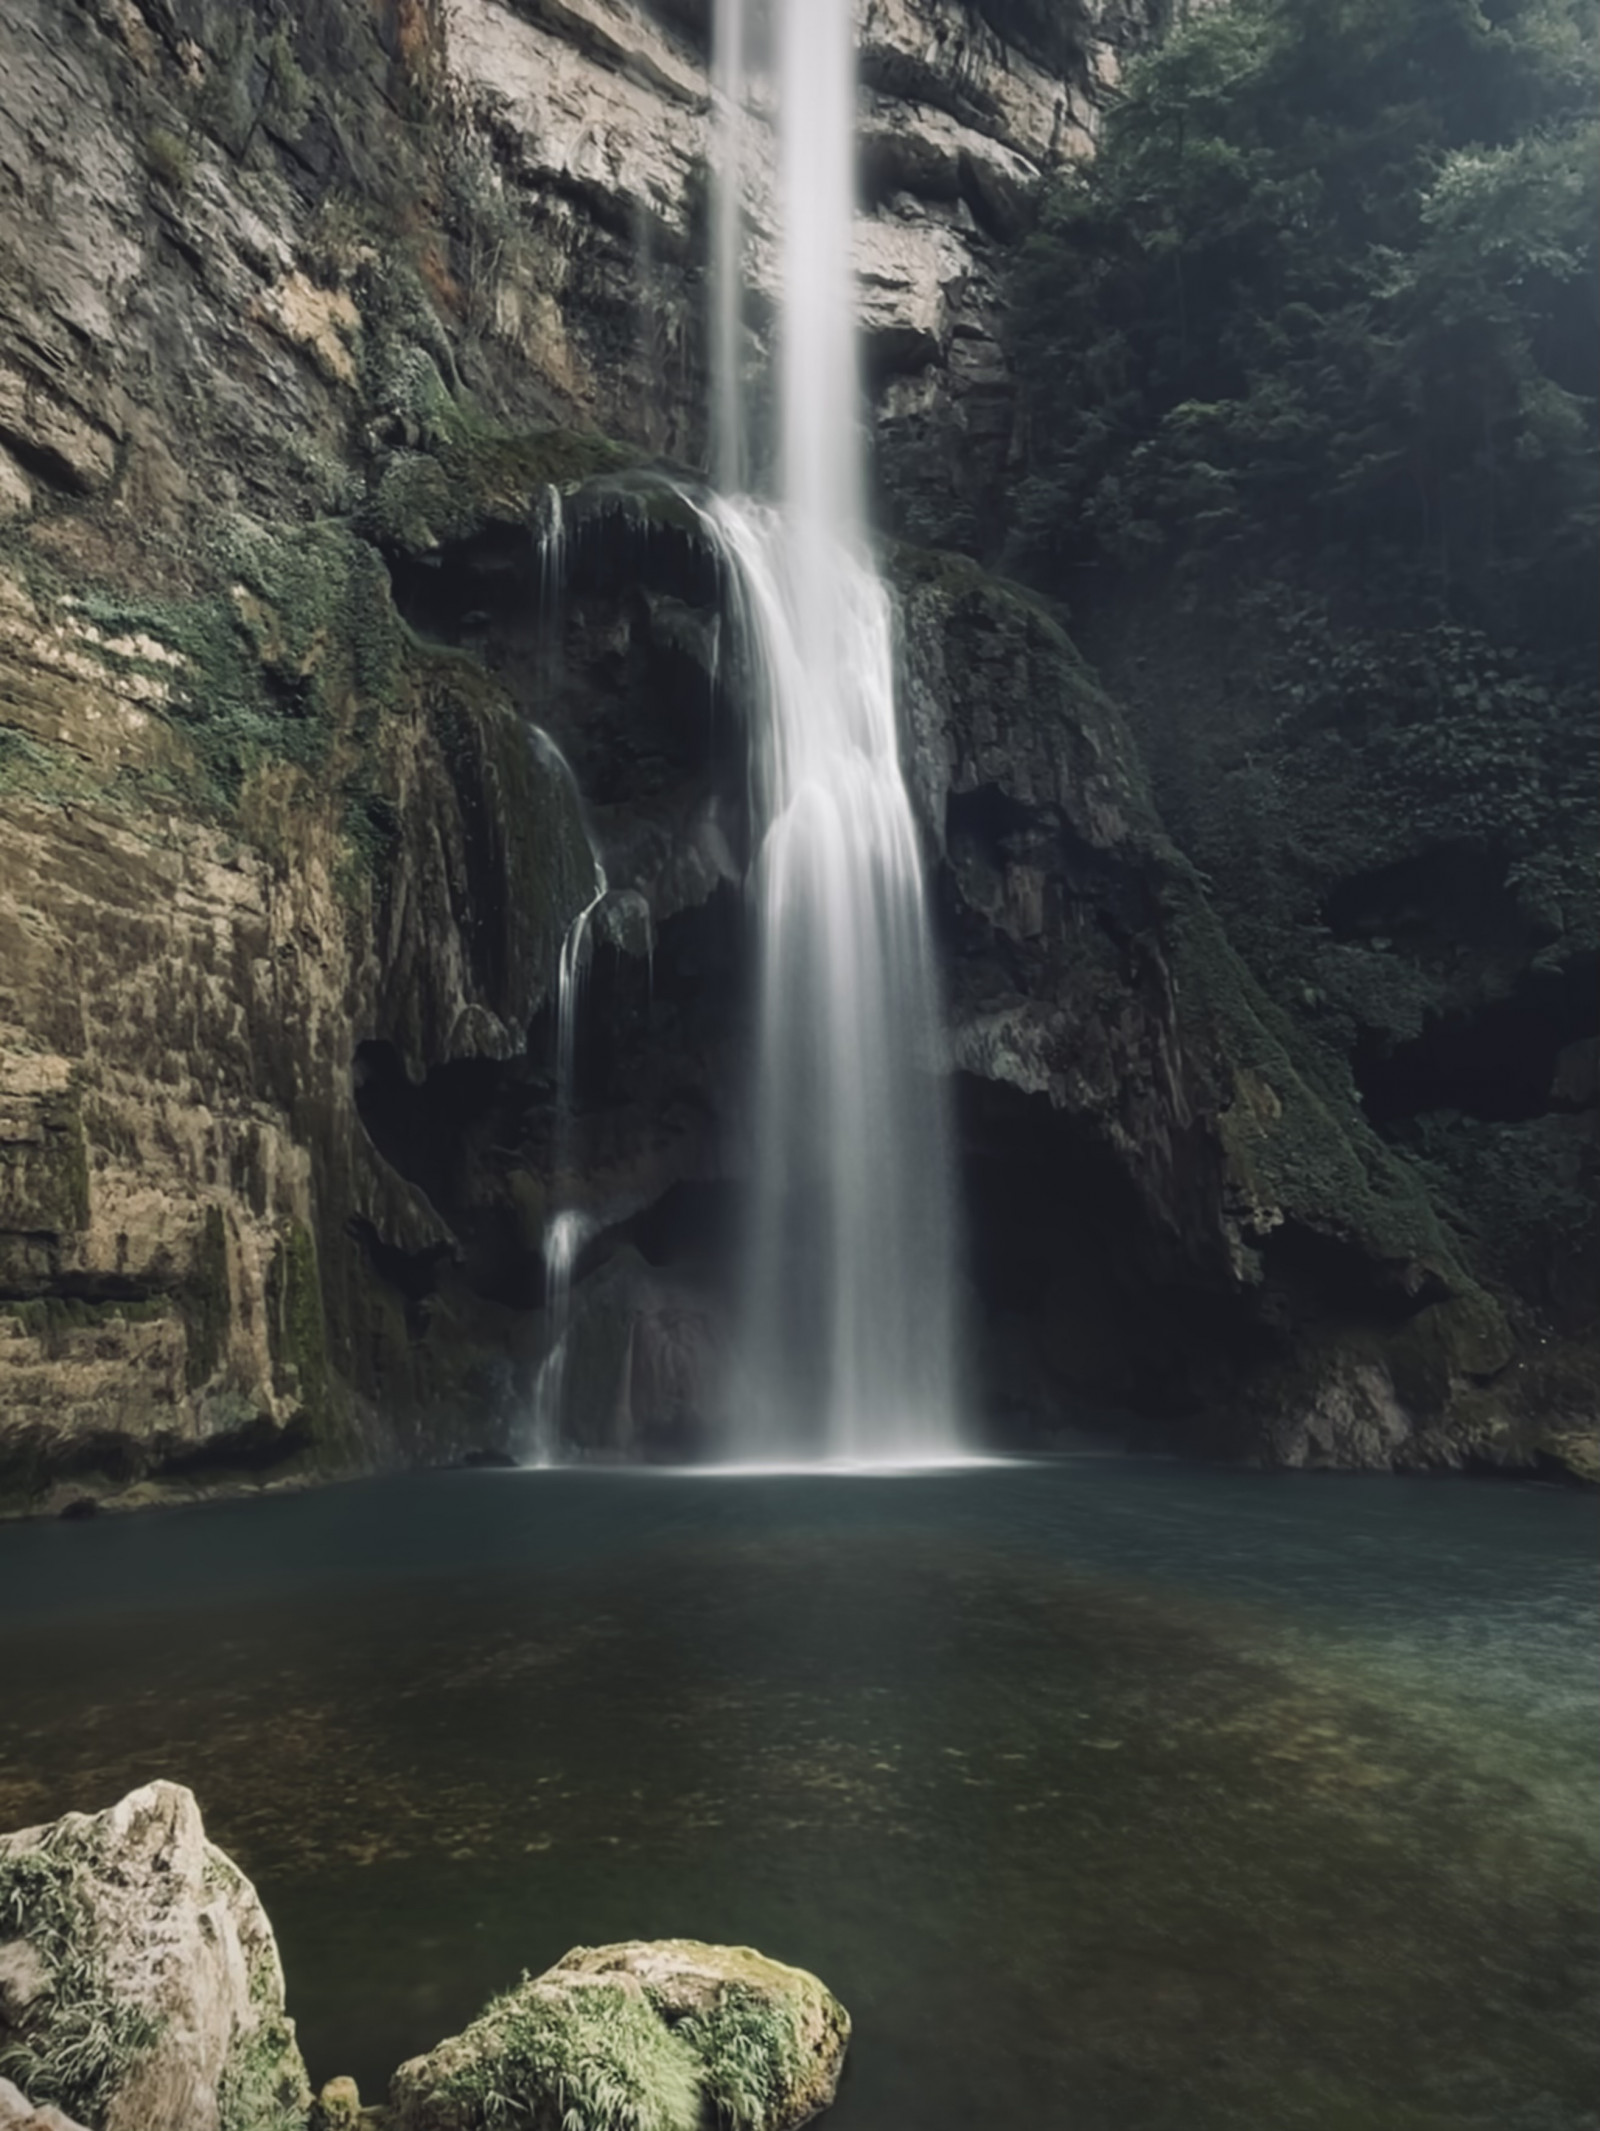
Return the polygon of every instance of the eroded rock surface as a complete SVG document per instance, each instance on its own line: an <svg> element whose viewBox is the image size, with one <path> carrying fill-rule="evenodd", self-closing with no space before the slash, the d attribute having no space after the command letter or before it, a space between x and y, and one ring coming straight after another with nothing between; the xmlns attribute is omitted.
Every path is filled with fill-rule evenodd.
<svg viewBox="0 0 1600 2131"><path fill-rule="evenodd" d="M301 2131L311 2099L306 2074L285 2008L283 1976L271 1927L250 1882L205 1836L195 1797L183 1787L160 1781L141 1788L98 1815L69 1814L60 1821L0 1838L0 2046L35 2101L62 2105L101 2131L150 2131L157 2125L183 2126L185 2131ZM48 2113L19 2123L59 2131L61 2122Z"/></svg>
<svg viewBox="0 0 1600 2131"><path fill-rule="evenodd" d="M0 2131L82 2131L82 2127L75 2124L53 2105L46 2104L36 2109L11 2081L0 2078Z"/></svg>
<svg viewBox="0 0 1600 2131"><path fill-rule="evenodd" d="M390 2097L393 2131L487 2131L506 2101L534 2125L598 2125L614 2119L607 2099L625 2095L637 2121L655 2131L697 2131L711 2119L743 2131L790 2131L819 2115L834 2098L850 2033L850 2016L817 1978L746 1949L672 1940L575 1949L549 1970L494 2003L472 2026L396 2072Z"/></svg>

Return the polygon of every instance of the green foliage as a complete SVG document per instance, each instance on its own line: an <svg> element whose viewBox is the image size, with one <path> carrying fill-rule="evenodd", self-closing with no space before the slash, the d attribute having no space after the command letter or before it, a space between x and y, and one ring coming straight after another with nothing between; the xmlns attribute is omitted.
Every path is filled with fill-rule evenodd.
<svg viewBox="0 0 1600 2131"><path fill-rule="evenodd" d="M147 134L144 145L146 168L174 194L180 194L187 188L193 173L193 158L188 144L179 136L164 128L156 127Z"/></svg>
<svg viewBox="0 0 1600 2131"><path fill-rule="evenodd" d="M160 2030L147 2014L113 2000L97 1949L92 1916L81 1890L77 1866L43 1846L0 1859L0 1941L23 1937L43 1963L49 1977L44 2015L26 2019L0 2045L0 2077L12 2079L35 2104L53 2103L79 2121L95 2121L135 2060L154 2045Z"/></svg>
<svg viewBox="0 0 1600 2131"><path fill-rule="evenodd" d="M236 2037L218 2081L218 2131L306 2131L307 2103L303 2071L291 2024L281 2016L266 2019L242 2038ZM250 1978L252 2000L256 1995L256 1975Z"/></svg>
<svg viewBox="0 0 1600 2131"><path fill-rule="evenodd" d="M1212 564L1212 582L1266 554L1296 554L1403 616L1427 608L1505 639L1581 653L1594 635L1597 251L1596 0L1240 0L1198 14L1131 72L1095 163L1060 182L1016 276L1016 353L1033 412L1033 464L1019 499L1018 535L1036 568Z"/></svg>
<svg viewBox="0 0 1600 2131"><path fill-rule="evenodd" d="M699 2131L702 2121L700 2071L693 2049L661 2021L642 1992L622 1979L601 1978L554 1990L525 1986L493 2002L460 2039L464 2057L439 2085L471 2131L651 2131Z"/></svg>
<svg viewBox="0 0 1600 2131"><path fill-rule="evenodd" d="M277 1242L268 1276L269 1335L279 1389L298 1395L303 1411L315 1426L327 1419L331 1389L323 1298L314 1238L302 1223L292 1222Z"/></svg>
<svg viewBox="0 0 1600 2131"><path fill-rule="evenodd" d="M98 1302L70 1296L53 1295L0 1302L0 1316L10 1318L32 1337L39 1341L48 1359L59 1359L67 1353L70 1336L77 1331L96 1330L111 1324L158 1322L172 1315L172 1305L165 1296Z"/></svg>
<svg viewBox="0 0 1600 2131"><path fill-rule="evenodd" d="M362 757L378 716L399 691L407 638L390 598L387 573L376 551L335 520L275 531L238 516L217 534L213 562L229 583L229 594L183 599L128 598L91 588L75 596L75 608L107 634L128 643L145 637L182 655L181 670L102 647L100 657L174 687L165 714L187 741L195 763L194 800L229 813L251 772L266 763L287 762L325 785L330 775L351 798L365 801L369 779Z"/></svg>
<svg viewBox="0 0 1600 2131"><path fill-rule="evenodd" d="M1600 746L1589 686L1554 680L1523 656L1451 621L1400 631L1336 625L1322 602L1289 598L1271 586L1252 601L1264 621L1262 680L1282 710L1270 745L1297 787L1293 812L1302 823L1315 819L1317 794L1338 795L1349 870L1371 862L1374 823L1394 825L1403 848L1468 839L1506 854L1507 879L1528 915L1576 946L1594 937L1594 853L1600 842Z"/></svg>
<svg viewBox="0 0 1600 2131"><path fill-rule="evenodd" d="M707 2011L689 2015L677 2023L675 2034L689 2043L699 2059L704 2093L716 2114L717 2122L733 2131L763 2131L776 2107L793 2094L805 2063L800 2004L729 1983L718 1994L715 2002Z"/></svg>
<svg viewBox="0 0 1600 2131"><path fill-rule="evenodd" d="M1503 1124L1459 1117L1453 1113L1431 1113L1410 1122L1406 1129L1406 1150L1429 1178L1437 1198L1460 1228L1475 1235L1514 1283L1531 1289L1525 1261L1575 1259L1592 1246L1600 1226L1600 1202L1594 1186L1600 1179L1600 1151L1562 1115Z"/></svg>
<svg viewBox="0 0 1600 2131"><path fill-rule="evenodd" d="M313 85L296 57L293 37L285 22L266 36L250 21L248 11L241 8L216 40L206 78L194 104L194 121L235 157L243 161L263 124L285 141L295 142L303 132L313 103Z"/></svg>

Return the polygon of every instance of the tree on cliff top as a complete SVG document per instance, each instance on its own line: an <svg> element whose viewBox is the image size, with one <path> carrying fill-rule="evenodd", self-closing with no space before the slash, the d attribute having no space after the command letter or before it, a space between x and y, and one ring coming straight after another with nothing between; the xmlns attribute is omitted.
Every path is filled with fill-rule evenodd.
<svg viewBox="0 0 1600 2131"><path fill-rule="evenodd" d="M1595 635L1600 126L1595 121L1597 0L1239 0L1195 17L1131 72L1094 164L1061 180L1023 254L1016 280L1016 355L1032 418L1031 471L1018 496L1016 538L1029 566L1058 582L1083 566L1242 566L1292 556L1393 616L1448 618L1544 653L1582 657Z"/></svg>

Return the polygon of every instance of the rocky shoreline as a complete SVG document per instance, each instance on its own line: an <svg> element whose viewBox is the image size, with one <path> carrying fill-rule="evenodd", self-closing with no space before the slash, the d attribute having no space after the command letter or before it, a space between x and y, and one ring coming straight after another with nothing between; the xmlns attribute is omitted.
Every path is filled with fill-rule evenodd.
<svg viewBox="0 0 1600 2131"><path fill-rule="evenodd" d="M352 2079L335 2076L314 2097L285 2004L285 1980L270 1923L250 1882L205 1835L198 1806L188 1789L158 1780L106 1809L0 1837L0 2131L496 2131L513 2121L540 2131L700 2131L712 2121L736 2131L795 2131L833 2101L850 2035L849 2016L818 1979L746 1949L675 1940L578 1949L496 2000L463 2032L397 2068L385 2104L366 2108Z"/></svg>

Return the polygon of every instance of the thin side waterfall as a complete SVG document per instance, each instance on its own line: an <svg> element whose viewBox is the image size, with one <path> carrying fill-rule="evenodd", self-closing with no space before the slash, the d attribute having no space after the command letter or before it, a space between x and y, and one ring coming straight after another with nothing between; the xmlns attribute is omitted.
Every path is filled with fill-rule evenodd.
<svg viewBox="0 0 1600 2131"><path fill-rule="evenodd" d="M780 337L781 492L776 506L725 494L710 507L752 709L752 787L761 840L753 874L761 957L759 1023L752 1115L755 1173L733 1420L736 1452L751 1458L821 1457L846 1462L933 1462L960 1450L954 1350L953 1213L938 1000L917 831L898 759L891 605L868 551L862 508L853 270L856 60L851 0L781 0L778 47L783 290ZM720 54L718 112L744 136L744 96ZM724 0L717 20L747 53L745 9ZM743 182L745 149L734 144L716 159L726 185ZM743 435L742 411L718 405L715 435ZM717 317L735 316L736 292L721 288ZM717 391L737 395L738 378L721 369ZM735 218L737 202L719 208L719 231Z"/></svg>
<svg viewBox="0 0 1600 2131"><path fill-rule="evenodd" d="M554 1114L547 1218L543 1240L546 1351L534 1381L527 1432L527 1460L538 1467L556 1463L562 1451L572 1275L579 1251L594 1229L590 1216L563 1201L573 1192L577 1151L574 1143L577 1025L589 955L591 921L608 894L608 884L600 852L590 834L593 894L569 923L558 957L554 1073ZM559 490L547 490L539 550L539 591L544 638L552 639L563 587L564 533ZM534 746L564 775L578 798L576 781L565 757L550 736L536 727L532 735Z"/></svg>
<svg viewBox="0 0 1600 2131"><path fill-rule="evenodd" d="M593 1230L590 1218L575 1209L560 1211L548 1223L544 1240L546 1350L533 1385L530 1463L543 1468L557 1463L561 1455L570 1324L570 1298L573 1269L581 1247Z"/></svg>

